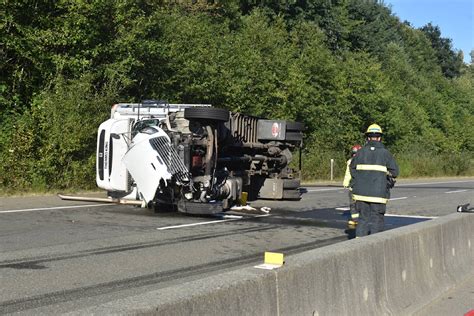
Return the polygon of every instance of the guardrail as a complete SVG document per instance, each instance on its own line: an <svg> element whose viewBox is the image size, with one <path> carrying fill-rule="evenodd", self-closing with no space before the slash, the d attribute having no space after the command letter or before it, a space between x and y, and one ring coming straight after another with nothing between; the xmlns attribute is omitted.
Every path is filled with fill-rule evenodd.
<svg viewBox="0 0 474 316"><path fill-rule="evenodd" d="M397 315L411 314L419 310L466 278L474 275L474 214L457 213L429 221L309 251L288 257L283 268L271 271L261 270L250 267L147 293L143 295L126 298L78 311L77 314L117 314L178 315L382 315L390 314Z"/></svg>

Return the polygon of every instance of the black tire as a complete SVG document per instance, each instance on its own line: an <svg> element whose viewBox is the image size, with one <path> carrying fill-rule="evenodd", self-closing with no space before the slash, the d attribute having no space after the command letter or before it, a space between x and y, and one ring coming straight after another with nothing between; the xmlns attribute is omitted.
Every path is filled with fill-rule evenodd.
<svg viewBox="0 0 474 316"><path fill-rule="evenodd" d="M205 215L210 215L219 213L223 211L223 207L222 202L211 203L191 202L184 201L181 205L181 209L179 205L178 207L178 211L190 214Z"/></svg>
<svg viewBox="0 0 474 316"><path fill-rule="evenodd" d="M290 141L302 141L303 139L303 134L301 132L287 131L286 133L285 140Z"/></svg>
<svg viewBox="0 0 474 316"><path fill-rule="evenodd" d="M164 213L175 212L177 211L177 207L175 204L167 203L156 203L151 205L154 212L155 213Z"/></svg>
<svg viewBox="0 0 474 316"><path fill-rule="evenodd" d="M300 184L300 179L283 179L283 188L286 189L298 189L300 187L301 183Z"/></svg>
<svg viewBox="0 0 474 316"><path fill-rule="evenodd" d="M202 107L194 107L192 108L185 108L184 113L184 117L189 120L197 119L202 120L207 120L223 122L227 122L229 119L229 111L225 109L218 108Z"/></svg>
<svg viewBox="0 0 474 316"><path fill-rule="evenodd" d="M298 122L287 122L286 125L286 130L289 131L304 131L305 128L304 123Z"/></svg>
<svg viewBox="0 0 474 316"><path fill-rule="evenodd" d="M283 193L282 199L287 200L299 200L301 199L301 195L300 191L295 189L290 189L292 190L284 190Z"/></svg>

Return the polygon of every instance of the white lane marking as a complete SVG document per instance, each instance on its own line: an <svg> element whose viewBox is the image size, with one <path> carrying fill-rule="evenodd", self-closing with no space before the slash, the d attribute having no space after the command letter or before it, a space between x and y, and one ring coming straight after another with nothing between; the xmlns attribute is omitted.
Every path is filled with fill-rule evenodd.
<svg viewBox="0 0 474 316"><path fill-rule="evenodd" d="M447 194L455 193L459 193L469 191L467 190L456 190L455 191L451 191L443 192Z"/></svg>
<svg viewBox="0 0 474 316"><path fill-rule="evenodd" d="M388 214L387 212L386 216L395 217L401 217L418 218L429 218L427 219L438 218L435 216L426 216L410 215L406 215L392 214ZM338 210L342 210L340 211L350 210L350 208L348 207L339 207L335 209Z"/></svg>
<svg viewBox="0 0 474 316"><path fill-rule="evenodd" d="M232 221L236 221L244 219L242 218L231 218L233 219L228 219L211 221L195 223L190 224L186 224L170 226L155 228L158 230L164 230L180 228L191 227L195 226L212 224L221 223ZM258 215L253 217L264 217L271 216L271 214L265 214L263 215Z"/></svg>
<svg viewBox="0 0 474 316"><path fill-rule="evenodd" d="M402 200L409 198L407 197L399 197L397 198L393 198L389 199L389 201Z"/></svg>
<svg viewBox="0 0 474 316"><path fill-rule="evenodd" d="M225 219L242 219L243 217L244 216L234 215L223 215L222 218Z"/></svg>
<svg viewBox="0 0 474 316"><path fill-rule="evenodd" d="M343 190L342 186L341 188L337 188L321 189L311 189L313 190L309 189L311 190L306 189L307 192L316 192L331 191Z"/></svg>
<svg viewBox="0 0 474 316"><path fill-rule="evenodd" d="M474 182L474 180L467 180L463 181L459 181L439 182L435 182L417 183L397 184L396 187L397 188L409 186L425 185L436 184L442 184L461 183L470 183ZM345 189L341 187L337 188L333 188L315 189L308 189L308 187L302 186L302 188L306 188L306 192L317 192L332 191L345 190Z"/></svg>
<svg viewBox="0 0 474 316"><path fill-rule="evenodd" d="M460 183L469 183L474 182L474 180L466 180L464 181L459 181L441 182L435 182L419 183L415 183L401 184L397 184L396 187L412 186L421 185L438 184L443 184Z"/></svg>
<svg viewBox="0 0 474 316"><path fill-rule="evenodd" d="M350 208L348 207L338 207L334 209L336 210L345 211L350 210ZM389 201L402 200L409 198L407 197L397 197L399 198L395 198L389 199Z"/></svg>
<svg viewBox="0 0 474 316"><path fill-rule="evenodd" d="M408 215L390 214L385 214L385 216L394 217L402 217L413 218L417 218L424 219L422 218L430 219L439 218L436 216L430 216L412 215Z"/></svg>
<svg viewBox="0 0 474 316"><path fill-rule="evenodd" d="M78 208L93 207L104 206L108 204L91 204L90 205L86 205L66 206L54 207L36 208L26 209L10 210L0 211L0 213L7 213L26 212L39 211L48 210L52 210L65 209Z"/></svg>

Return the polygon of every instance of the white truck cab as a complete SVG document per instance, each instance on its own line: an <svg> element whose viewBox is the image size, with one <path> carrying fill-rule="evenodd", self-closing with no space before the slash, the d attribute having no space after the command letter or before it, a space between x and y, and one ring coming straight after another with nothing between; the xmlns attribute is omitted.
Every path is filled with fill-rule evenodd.
<svg viewBox="0 0 474 316"><path fill-rule="evenodd" d="M96 182L99 188L112 192L116 191L124 193L132 191L130 175L124 163L123 158L130 148L132 141L132 127L141 121L144 122L152 120L156 120L155 124L166 119L170 113L183 112L185 108L196 107L209 107L212 105L204 104L170 104L160 101L145 101L142 103L119 103L112 106L110 118L100 125L98 131L96 165Z"/></svg>

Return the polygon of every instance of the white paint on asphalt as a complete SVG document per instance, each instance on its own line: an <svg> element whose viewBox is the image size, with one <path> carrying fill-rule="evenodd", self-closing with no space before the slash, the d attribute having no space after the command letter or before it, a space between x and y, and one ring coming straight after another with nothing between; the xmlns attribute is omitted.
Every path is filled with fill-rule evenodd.
<svg viewBox="0 0 474 316"><path fill-rule="evenodd" d="M80 205L70 206L50 207L38 208L24 209L12 210L8 210L0 211L0 213L9 213L28 212L37 211L52 210L69 209L78 208L95 207L109 205L111 204L91 204L89 205Z"/></svg>
<svg viewBox="0 0 474 316"><path fill-rule="evenodd" d="M202 225L212 224L217 223L222 223L232 221L236 221L241 219L225 219L223 220L218 220L205 222L201 222L189 224L176 225L172 226L160 227L156 229L159 230L164 230L180 228L197 226Z"/></svg>
<svg viewBox="0 0 474 316"><path fill-rule="evenodd" d="M439 217L436 216L430 216L412 215L407 215L391 214L387 214L386 212L385 216L394 217L411 218L429 219L434 219Z"/></svg>
<svg viewBox="0 0 474 316"><path fill-rule="evenodd" d="M243 217L244 216L234 215L223 215L222 218L225 219L242 219Z"/></svg>
<svg viewBox="0 0 474 316"><path fill-rule="evenodd" d="M467 190L457 190L453 191L449 191L445 192L447 194L455 193L459 193L469 191Z"/></svg>
<svg viewBox="0 0 474 316"><path fill-rule="evenodd" d="M204 225L222 223L226 222L242 220L244 218L231 218L233 219L228 219L211 221L194 223L190 224L186 224L170 226L155 228L158 230L164 230L181 228L197 226ZM269 214L263 214L265 215L261 215L253 216L254 217L263 217L272 216Z"/></svg>
<svg viewBox="0 0 474 316"><path fill-rule="evenodd" d="M306 192L317 192L330 191L334 191L343 190L343 188L329 188L325 189L306 189Z"/></svg>
<svg viewBox="0 0 474 316"><path fill-rule="evenodd" d="M421 183L417 183L399 184L395 186L397 187L413 186L422 185L439 184L444 184L461 183L473 183L474 181L474 180L466 180L464 181L458 181L440 182L431 182Z"/></svg>
<svg viewBox="0 0 474 316"><path fill-rule="evenodd" d="M474 183L474 180L465 180L461 181L455 181L435 182L431 182L415 183L397 184L394 188L398 188L410 186L429 185L447 184L462 183ZM313 192L337 191L341 191L345 190L345 189L341 187L333 188L328 188L312 189L308 189L308 187L301 186L304 188L306 188L306 192L310 193Z"/></svg>
<svg viewBox="0 0 474 316"><path fill-rule="evenodd" d="M402 200L409 198L407 197L399 197L397 198L393 198L389 199L389 201Z"/></svg>
<svg viewBox="0 0 474 316"><path fill-rule="evenodd" d="M110 204L91 204L87 205L82 205L64 206L52 207L34 208L28 209L8 210L0 211L0 213L13 213L26 212L39 211L54 210L69 209L80 208L95 207L104 206ZM437 182L416 183L402 184L397 185L396 187L401 187L423 185L441 184L464 183L473 183L474 180L465 180L461 181ZM338 187L340 188L333 188L311 189L307 189L308 193L314 192L337 191L342 191L345 189ZM459 193L469 191L467 190L458 190L454 191L449 191L444 193ZM395 200L406 199L407 197L397 198L390 199L391 201ZM239 220L237 219L228 219L224 221L233 220ZM220 221L212 221L215 222L223 222L222 220Z"/></svg>
<svg viewBox="0 0 474 316"><path fill-rule="evenodd" d="M350 210L350 208L348 207L338 207L336 208L335 209L335 210L344 211ZM388 200L390 201L403 200L409 198L407 197L397 197L399 198L394 198Z"/></svg>

